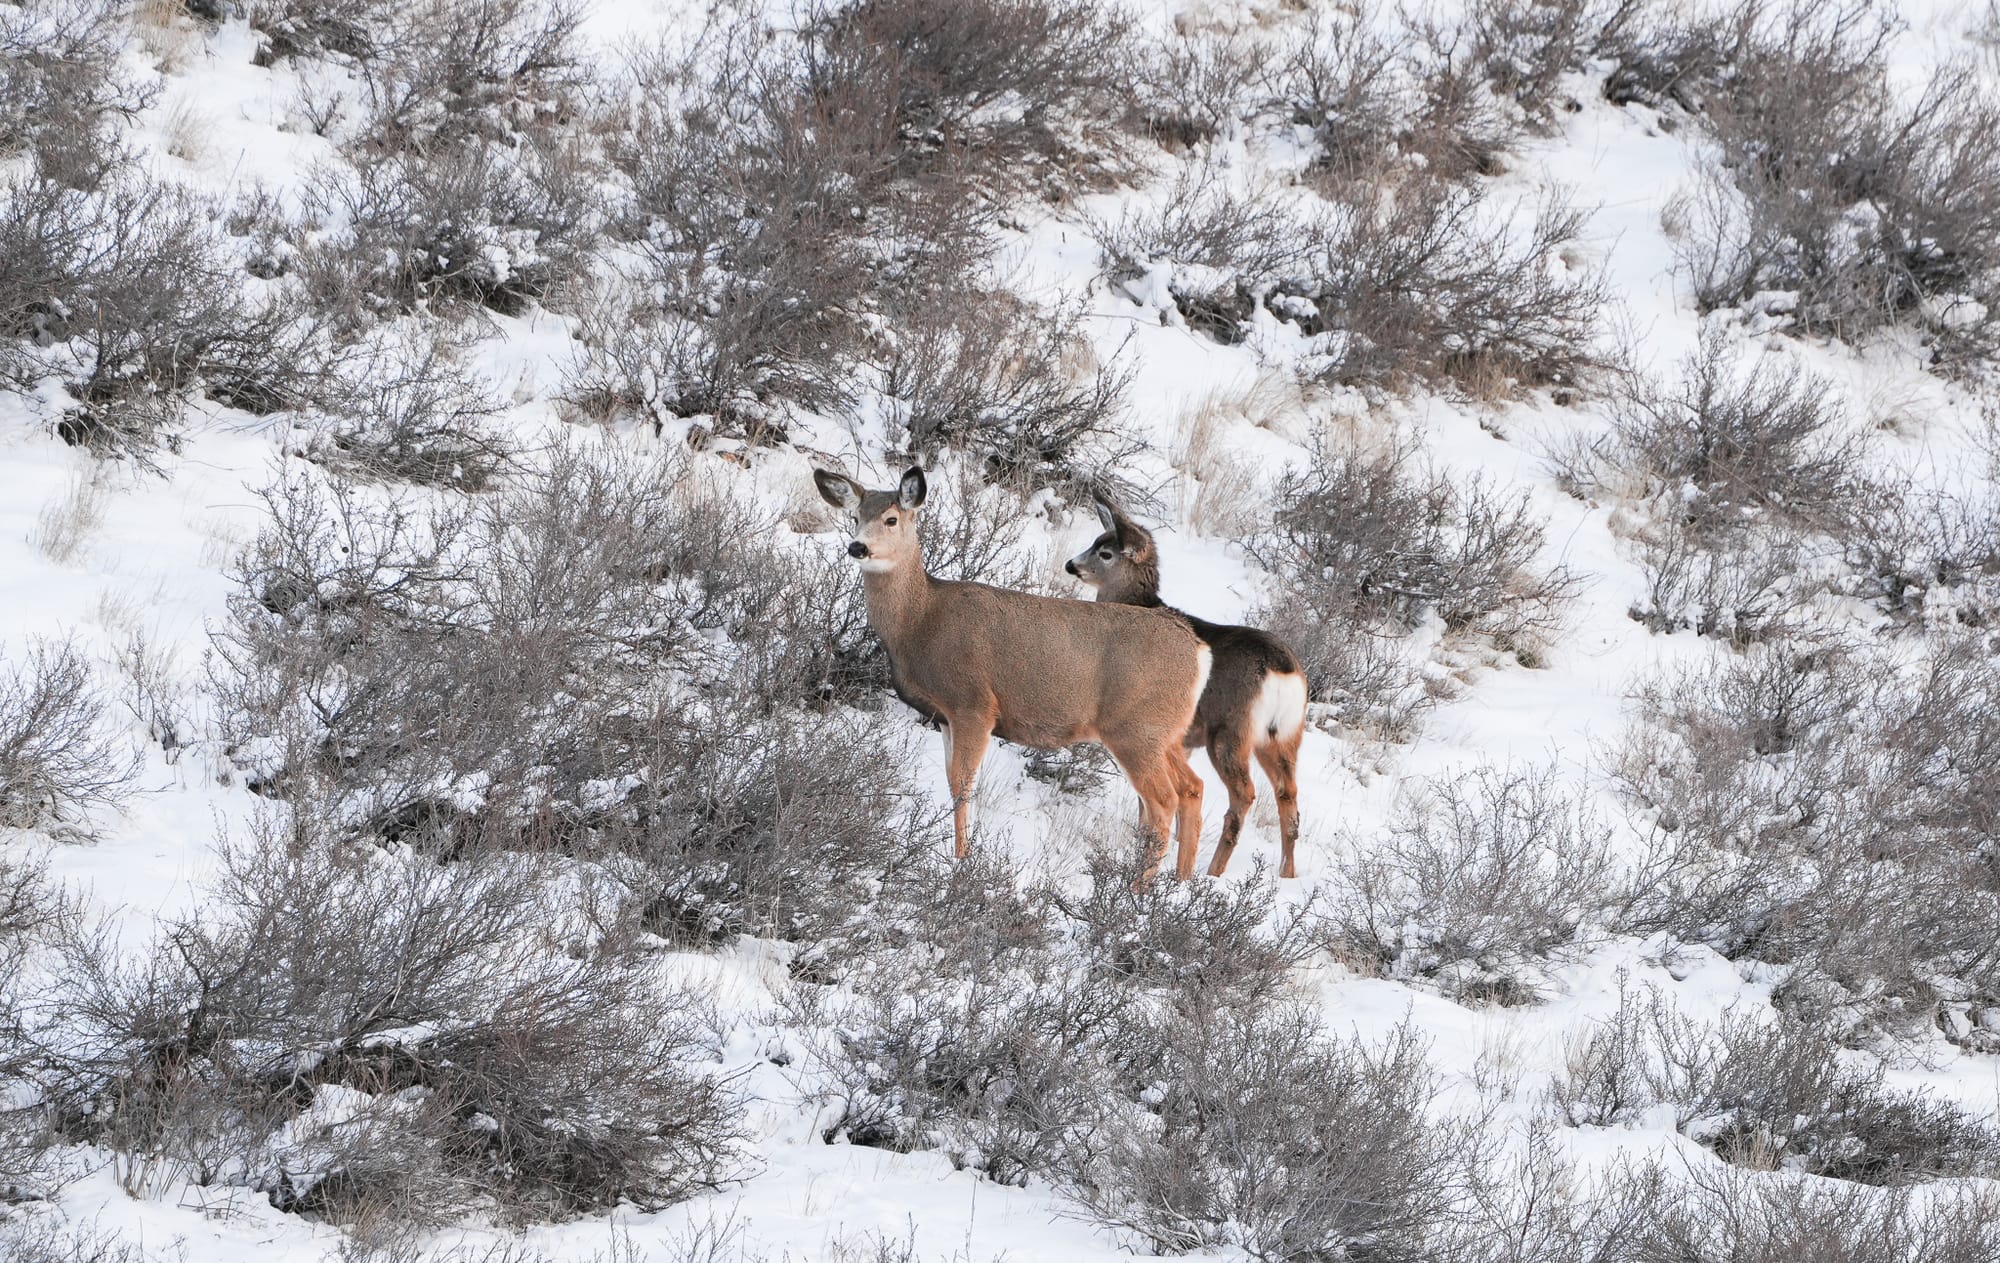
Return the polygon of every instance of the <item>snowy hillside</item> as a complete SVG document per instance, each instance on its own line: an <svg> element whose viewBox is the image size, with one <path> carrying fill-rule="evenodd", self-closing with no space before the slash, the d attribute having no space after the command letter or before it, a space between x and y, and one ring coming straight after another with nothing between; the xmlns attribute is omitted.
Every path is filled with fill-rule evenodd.
<svg viewBox="0 0 2000 1263"><path fill-rule="evenodd" d="M0 1257L46 1263L1113 1259L1444 1260L1450 1263L2000 1259L2000 6L1968 0L1443 0L1402 10L1337 0L100 0L0 0ZM993 746L973 792L973 857L954 862L943 737L895 697L841 516L814 492L815 468L888 489L911 463L930 471L919 527L934 574L1083 598L1062 564L1097 538L1100 494L1155 531L1168 603L1279 632L1308 674L1299 877L1278 879L1279 821L1266 782L1226 875L1146 882L1131 789L1103 752ZM1203 754L1206 871L1228 796Z"/></svg>

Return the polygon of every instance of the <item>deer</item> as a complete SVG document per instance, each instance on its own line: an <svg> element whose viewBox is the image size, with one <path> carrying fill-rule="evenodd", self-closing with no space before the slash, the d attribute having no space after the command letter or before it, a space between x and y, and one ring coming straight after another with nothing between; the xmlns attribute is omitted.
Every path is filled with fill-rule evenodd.
<svg viewBox="0 0 2000 1263"><path fill-rule="evenodd" d="M1095 591L1095 601L1166 611L1182 620L1212 652L1212 667L1184 742L1189 749L1204 747L1228 793L1229 805L1209 874L1218 877L1226 870L1244 821L1256 798L1249 763L1253 755L1269 779L1278 808L1282 846L1280 877L1296 878L1295 851L1298 833L1296 766L1306 720L1307 682L1298 658L1282 640L1257 628L1212 623L1165 605L1160 596L1158 553L1151 533L1130 520L1117 506L1100 496L1094 500L1103 530L1089 547L1065 563L1065 570Z"/></svg>
<svg viewBox="0 0 2000 1263"><path fill-rule="evenodd" d="M1212 653L1182 621L1160 611L1036 595L973 582L939 579L928 572L918 534L918 518L928 495L924 472L912 467L893 490L870 490L845 474L815 469L814 481L822 498L851 517L856 527L846 552L859 563L869 624L887 651L895 693L921 713L942 719L957 858L968 856L968 800L992 736L1045 751L1093 741L1106 747L1141 799L1141 825L1152 841L1141 885L1156 876L1172 829L1178 842L1175 878L1191 878L1200 832L1203 783L1191 766L1182 740L1207 681Z"/></svg>

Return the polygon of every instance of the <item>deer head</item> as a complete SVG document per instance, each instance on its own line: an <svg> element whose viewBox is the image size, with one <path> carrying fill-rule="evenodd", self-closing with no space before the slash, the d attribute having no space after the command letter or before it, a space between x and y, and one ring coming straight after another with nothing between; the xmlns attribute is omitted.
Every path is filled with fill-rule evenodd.
<svg viewBox="0 0 2000 1263"><path fill-rule="evenodd" d="M1098 592L1098 600L1145 604L1158 603L1158 555L1152 535L1132 521L1107 499L1099 495L1093 500L1104 531L1087 548L1065 563L1065 570Z"/></svg>
<svg viewBox="0 0 2000 1263"><path fill-rule="evenodd" d="M916 529L916 517L928 494L924 472L914 467L906 472L894 491L871 491L845 475L817 469L814 473L815 485L826 502L847 512L855 521L855 534L847 549L850 556L858 560L863 573L885 574L905 565L921 569L922 559Z"/></svg>

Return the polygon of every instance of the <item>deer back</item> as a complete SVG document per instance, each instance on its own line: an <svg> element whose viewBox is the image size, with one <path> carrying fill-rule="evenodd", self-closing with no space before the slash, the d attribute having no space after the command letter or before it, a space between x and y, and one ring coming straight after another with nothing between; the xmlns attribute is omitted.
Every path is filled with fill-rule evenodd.
<svg viewBox="0 0 2000 1263"><path fill-rule="evenodd" d="M1163 611L1045 597L972 583L933 580L924 611L903 634L884 635L903 685L945 714L964 710L991 711L1002 738L1038 748L1055 748L1114 733L1185 725L1207 674L1207 650L1183 621Z"/></svg>

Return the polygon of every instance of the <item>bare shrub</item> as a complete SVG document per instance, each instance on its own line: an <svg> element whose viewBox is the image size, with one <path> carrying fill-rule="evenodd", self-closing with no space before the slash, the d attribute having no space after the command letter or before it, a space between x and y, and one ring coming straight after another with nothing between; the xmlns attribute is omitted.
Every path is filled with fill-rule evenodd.
<svg viewBox="0 0 2000 1263"><path fill-rule="evenodd" d="M615 160L631 181L631 198L619 217L619 234L633 244L583 331L585 353L567 388L572 402L598 417L635 412L657 423L705 413L729 432L781 440L783 404L833 411L851 401L854 368L875 361L878 320L920 310L940 294L964 295L971 267L988 249L982 230L988 212L954 164L930 167L921 177L898 175L891 86L866 75L820 82L790 43L773 39L752 22L710 28L689 49L657 51L634 67L635 93ZM720 116L710 107L715 100L740 101L742 109Z"/></svg>
<svg viewBox="0 0 2000 1263"><path fill-rule="evenodd" d="M381 55L384 41L381 32L391 24L400 5L394 0L255 0L244 7L248 23L268 41L259 52L259 60L268 61L318 53L339 55L366 62Z"/></svg>
<svg viewBox="0 0 2000 1263"><path fill-rule="evenodd" d="M1295 123L1310 127L1318 144L1313 164L1316 180L1343 200L1413 178L1460 186L1504 170L1506 155L1531 135L1553 129L1561 115L1578 107L1564 92L1564 77L1613 62L1615 82L1629 64L1642 70L1634 77L1651 82L1662 47L1689 42L1677 25L1667 35L1664 8L1650 0L1481 0L1453 16L1436 10L1401 11L1385 22L1374 5L1309 10L1263 80L1276 104Z"/></svg>
<svg viewBox="0 0 2000 1263"><path fill-rule="evenodd" d="M281 1208L344 1220L371 1213L416 1223L446 1221L486 1196L519 1213L570 1214L627 1200L658 1206L716 1179L731 1161L735 1112L722 1090L691 1066L696 1043L687 996L657 986L612 903L592 921L551 903L546 871L517 856L438 865L416 854L343 849L302 813L229 846L207 919L172 925L151 958L131 963L100 939L75 939L39 1038L66 1051L51 1061L44 1086L63 1133L167 1164L182 1178L205 1184L238 1167Z"/></svg>
<svg viewBox="0 0 2000 1263"><path fill-rule="evenodd" d="M1630 46L1657 7L1651 0L1477 0L1467 13L1467 57L1482 68L1492 90L1514 103L1533 127L1548 129L1568 103L1561 90L1563 77L1583 70L1595 59Z"/></svg>
<svg viewBox="0 0 2000 1263"><path fill-rule="evenodd" d="M47 878L46 865L34 859L0 859L0 1083L9 1086L9 1099L0 1108L0 1198L11 1204L48 1195L53 1174L45 1160L46 1124L30 1094L17 1090L28 1079L36 1063L36 1049L24 1036L27 1012L38 1001L41 983L31 968L74 908Z"/></svg>
<svg viewBox="0 0 2000 1263"><path fill-rule="evenodd" d="M656 772L633 792L603 831L599 844L639 861L635 869L612 860L611 867L647 897L643 915L649 929L681 941L712 943L751 933L811 943L847 924L874 888L908 870L919 870L936 845L937 816L918 807L908 777L905 737L874 715L773 713L754 696L725 697L693 716L657 723L646 767L672 769L671 776Z"/></svg>
<svg viewBox="0 0 2000 1263"><path fill-rule="evenodd" d="M1311 372L1320 379L1392 390L1421 386L1489 394L1572 383L1594 363L1588 345L1602 296L1601 283L1561 259L1579 237L1584 218L1557 196L1544 201L1524 234L1490 217L1483 188L1415 177L1387 187L1364 179L1354 188L1322 185L1331 203L1237 191L1203 165L1184 172L1158 206L1095 226L1112 278L1144 301L1167 297L1189 327L1231 344L1245 340L1260 315L1291 322L1317 342Z"/></svg>
<svg viewBox="0 0 2000 1263"><path fill-rule="evenodd" d="M2000 1206L1990 1191L1976 1184L1915 1189L1873 1189L1858 1185L1754 1175L1724 1166L1689 1169L1679 1180L1655 1176L1660 1195L1647 1200L1654 1209L1641 1220L1628 1256L1638 1263L1770 1263L1796 1259L1909 1259L1935 1263L1972 1263L2000 1248Z"/></svg>
<svg viewBox="0 0 2000 1263"><path fill-rule="evenodd" d="M1634 491L1680 519L1703 541L1770 520L1797 530L1841 534L1877 505L1862 469L1867 449L1863 436L1849 424L1829 382L1808 376L1794 361L1774 369L1766 362L1752 362L1746 373L1722 328L1712 325L1671 384L1634 377L1614 396L1611 437L1600 453Z"/></svg>
<svg viewBox="0 0 2000 1263"><path fill-rule="evenodd" d="M114 664L125 682L124 708L146 729L147 736L160 747L168 763L176 763L183 748L195 738L197 730L189 712L188 692L174 651L135 628L116 651Z"/></svg>
<svg viewBox="0 0 2000 1263"><path fill-rule="evenodd" d="M920 0L860 0L820 7L803 43L809 83L829 97L864 93L890 103L898 166L919 173L939 161L974 160L988 182L1058 193L1088 179L1116 148L1115 130L1129 108L1121 73L1129 24L1119 9L1090 0L977 0L943 9Z"/></svg>
<svg viewBox="0 0 2000 1263"><path fill-rule="evenodd" d="M1483 0L1452 19L1434 11L1402 12L1393 26L1378 19L1374 6L1362 5L1343 13L1313 10L1270 82L1294 121L1312 128L1319 147L1313 163L1319 182L1345 200L1365 197L1370 186L1395 185L1409 178L1460 186L1502 171L1506 154L1535 131L1547 130L1568 103L1559 92L1561 78L1617 44L1638 5L1623 0Z"/></svg>
<svg viewBox="0 0 2000 1263"><path fill-rule="evenodd" d="M1476 6L1462 23L1416 18L1400 36L1383 35L1366 11L1336 18L1315 10L1270 81L1294 121L1313 128L1319 144L1311 183L1332 205L1331 213L1301 221L1314 231L1288 234L1311 253L1302 286L1273 275L1260 278L1273 295L1262 300L1278 319L1296 319L1307 334L1326 334L1317 374L1329 380L1392 390L1424 385L1487 394L1572 384L1595 365L1588 346L1602 299L1602 282L1581 266L1575 251L1584 218L1559 195L1546 196L1524 230L1508 228L1471 175L1497 172L1501 154L1551 113L1554 79L1621 21L1622 5L1501 2Z"/></svg>
<svg viewBox="0 0 2000 1263"><path fill-rule="evenodd" d="M1268 879L1237 886L1133 887L1143 862L1135 848L1131 856L1095 855L1089 891L1074 895L1052 885L1025 888L1004 861L983 853L936 876L918 870L886 887L871 914L812 951L810 970L794 975L817 983L835 974L847 985L838 993L802 986L787 998L822 1067L828 1137L895 1148L934 1148L1002 1183L1079 1170L1134 1127L1133 1101L1162 1078L1160 1042L1190 1014L1263 1012L1285 994L1291 965L1310 950L1302 912L1271 912Z"/></svg>
<svg viewBox="0 0 2000 1263"><path fill-rule="evenodd" d="M137 758L106 730L106 704L83 652L72 639L61 642L34 642L0 677L0 824L18 828L87 828L93 816L118 806L137 770Z"/></svg>
<svg viewBox="0 0 2000 1263"><path fill-rule="evenodd" d="M553 302L582 275L598 239L601 218L590 161L573 143L559 136L537 133L512 144L477 138L435 148L407 148L320 169L308 190L308 218L340 225L339 235L315 242L302 253L300 268L307 292L319 305L352 323L411 310L484 308L515 315L532 304Z"/></svg>
<svg viewBox="0 0 2000 1263"><path fill-rule="evenodd" d="M1082 480L1097 466L1114 466L1141 447L1124 425L1124 395L1134 370L1111 363L1072 364L1089 349L1082 335L1083 311L1075 306L1042 313L999 293L967 293L964 303L904 324L884 362L883 386L914 454L929 454L948 444L980 461L988 478L1028 488Z"/></svg>
<svg viewBox="0 0 2000 1263"><path fill-rule="evenodd" d="M976 1169L999 1183L1018 1183L1053 1170L1067 1149L1095 1134L1137 998L1113 979L1047 952L1019 945L982 962L960 962L955 971L877 969L855 980L856 998L839 1014L835 1043L821 1052L829 1070L827 1139L898 1149L937 1148L959 1166Z"/></svg>
<svg viewBox="0 0 2000 1263"><path fill-rule="evenodd" d="M1635 531L1648 590L1631 615L1658 632L1688 628L1742 645L1781 634L1810 601L1838 580L1832 553L1883 533L1877 523L1895 498L1866 475L1867 439L1847 422L1828 382L1807 376L1794 362L1775 369L1753 361L1746 372L1725 331L1713 325L1670 383L1630 374L1612 398L1610 434L1563 460L1574 488L1596 487L1645 501L1651 519Z"/></svg>
<svg viewBox="0 0 2000 1263"><path fill-rule="evenodd" d="M1703 941L1730 957L1758 953L1797 891L1801 866L1832 805L1837 805L1853 771L1852 707L1827 707L1830 699L1851 699L1862 683L1851 659L1836 647L1778 641L1750 648L1716 672L1675 676L1649 685L1639 696L1641 718L1659 727L1637 727L1614 756L1613 781L1651 816L1660 834L1633 916L1636 925Z"/></svg>
<svg viewBox="0 0 2000 1263"><path fill-rule="evenodd" d="M938 886L899 885L848 955L816 955L846 983L840 992L803 984L788 996L793 1018L814 1046L828 1137L897 1148L932 1148L1003 1183L1045 1177L1084 1202L1093 1218L1169 1250L1232 1241L1277 1258L1351 1239L1416 1240L1458 1198L1465 1137L1426 1113L1432 1089L1421 1048L1406 1029L1381 1051L1331 1037L1285 998L1288 967L1306 947L1301 911L1272 914L1264 879L1242 887L1132 888L1139 860L1102 855L1092 862L1090 890L1077 898L1056 887L1022 892L1003 862L987 857L956 865Z"/></svg>
<svg viewBox="0 0 2000 1263"><path fill-rule="evenodd" d="M1633 1263L1632 1246L1662 1195L1659 1171L1614 1167L1587 1174L1565 1153L1556 1128L1531 1123L1515 1151L1482 1163L1466 1205L1438 1229L1426 1243L1425 1258L1448 1263Z"/></svg>
<svg viewBox="0 0 2000 1263"><path fill-rule="evenodd" d="M1269 66L1265 84L1292 122L1310 128L1318 145L1313 165L1337 182L1365 181L1389 169L1398 160L1397 137L1410 112L1409 50L1406 39L1385 35L1370 20L1371 12L1316 7L1309 9L1284 56Z"/></svg>
<svg viewBox="0 0 2000 1263"><path fill-rule="evenodd" d="M78 401L57 427L67 441L100 449L141 450L156 443L191 394L203 389L220 402L264 413L295 404L314 374L313 357L299 354L310 338L291 312L252 299L215 223L215 208L177 187L138 178L111 183L95 194L68 190L46 181L19 178L0 186L0 351L0 377L25 389L53 377Z"/></svg>
<svg viewBox="0 0 2000 1263"><path fill-rule="evenodd" d="M489 423L501 408L485 385L468 373L449 344L432 334L413 346L393 334L370 353L350 357L336 374L337 384L324 391L329 415L309 451L319 463L359 478L397 480L474 492L484 490L513 461L511 443Z"/></svg>
<svg viewBox="0 0 2000 1263"><path fill-rule="evenodd" d="M754 295L711 303L691 295L689 305L714 308L720 318L712 324L682 315L676 291L665 287L684 279L677 267L655 279L638 270L606 281L596 300L585 306L580 354L567 373L564 399L591 420L608 421L630 416L652 423L657 433L681 418L712 418L716 431L756 443L781 443L788 435L783 405L793 402L815 409L839 409L853 402L846 369L852 367L853 338L810 329L816 319L838 320L842 314L837 302L787 301L778 297L788 287L759 284ZM768 319L749 310L767 294L773 301Z"/></svg>
<svg viewBox="0 0 2000 1263"><path fill-rule="evenodd" d="M139 114L157 95L154 86L132 81L119 63L124 33L129 29L130 7L127 0L47 0L36 4L9 7L0 16L0 155L31 154L39 176L65 188L84 190L93 188L127 157L115 137L115 125Z"/></svg>
<svg viewBox="0 0 2000 1263"><path fill-rule="evenodd" d="M1494 89L1472 23L1430 14L1415 21L1410 39L1411 72L1416 82L1415 99L1400 137L1401 147L1418 158L1425 174L1451 184L1470 185L1476 177L1493 177L1505 171L1505 155L1530 135L1533 127L1520 109Z"/></svg>
<svg viewBox="0 0 2000 1263"><path fill-rule="evenodd" d="M930 844L930 823L907 788L901 745L881 716L831 704L863 700L888 682L849 577L834 561L771 548L773 525L675 460L623 460L567 446L477 505L418 509L401 499L295 479L268 492L274 519L245 560L230 624L216 637L218 700L224 735L253 787L333 814L344 828L441 850L554 847L604 859L635 889L647 928L676 937L711 942L745 931L805 938L846 919L854 890L910 862Z"/></svg>
<svg viewBox="0 0 2000 1263"><path fill-rule="evenodd" d="M1671 1008L1656 990L1621 992L1620 1007L1602 1024L1569 1045L1567 1073L1551 1085L1550 1104L1572 1125L1635 1125L1660 1105L1671 1107L1677 1128L1733 1164L1759 1169L1784 1167L1861 1183L1888 1184L1987 1174L2000 1162L2000 1134L1961 1107L1927 1094L1890 1088L1879 1063L1867 1069L1847 1061L1823 1029L1779 1014L1728 1013L1714 1026L1703 1026Z"/></svg>
<svg viewBox="0 0 2000 1263"><path fill-rule="evenodd" d="M1856 339L1895 324L1920 328L1940 365L1955 366L1994 349L1994 277L2000 257L2000 229L1993 207L2000 202L2000 107L1972 64L1960 63L1938 69L1919 98L1903 105L1889 88L1886 54L1891 15L1873 4L1802 0L1753 13L1734 64L1704 104L1723 157L1680 216L1686 224L1683 246L1704 309L1744 304L1769 291L1786 292L1778 312L1800 330Z"/></svg>
<svg viewBox="0 0 2000 1263"><path fill-rule="evenodd" d="M913 977L909 939L886 944L901 953L847 975L853 995L836 1013L816 1011L811 1025L840 1032L819 1051L828 1072L829 1137L899 1148L933 1147L1003 1183L1043 1174L1086 1203L1092 1218L1169 1250L1234 1240L1276 1258L1359 1238L1414 1240L1456 1200L1464 1137L1424 1112L1432 1090L1420 1047L1407 1030L1381 1052L1328 1036L1299 1008L1274 1003L1275 942L1261 950L1253 987L1239 985L1253 971L1218 959L1190 974L1177 942L1202 926L1235 925L1226 942L1250 932L1249 900L1156 906L1116 911L1117 897L1102 883L1084 910L1088 935L1129 924L1149 945L1133 955L1108 944L1087 963L1051 946L1050 927L1006 894L939 904ZM1309 1095L1290 1090L1301 1075L1316 1085Z"/></svg>
<svg viewBox="0 0 2000 1263"><path fill-rule="evenodd" d="M1878 703L1879 741L1890 762L1887 781L1908 791L1900 806L1918 813L1907 823L1941 827L1964 835L1976 849L2000 830L2000 803L1977 771L2000 742L2000 673L1991 657L1992 641L1973 634L1944 640L1918 661L1909 676Z"/></svg>
<svg viewBox="0 0 2000 1263"><path fill-rule="evenodd" d="M919 535L928 571L937 577L1061 595L1044 572L1050 568L1025 555L1021 546L1024 521L1032 511L1033 482L1022 477L988 480L984 475L990 471L963 459L943 465L931 463L928 476L932 487L946 489L947 495L932 495L919 519Z"/></svg>
<svg viewBox="0 0 2000 1263"><path fill-rule="evenodd" d="M1788 13L1805 17L1816 7L1811 2L1778 6L1766 0L1743 0L1716 5L1637 4L1599 51L1612 66L1602 85L1603 98L1617 105L1639 103L1662 113L1664 128L1678 127L1681 115L1698 116L1716 93L1728 91L1729 79L1751 61L1761 33ZM1865 4L1841 6L1859 15L1869 7ZM1816 6L1830 13L1835 5Z"/></svg>
<svg viewBox="0 0 2000 1263"><path fill-rule="evenodd" d="M49 1210L20 1216L0 1225L0 1250L17 1263L149 1263L149 1256L141 1246L127 1241L117 1233L67 1219L59 1211Z"/></svg>
<svg viewBox="0 0 2000 1263"><path fill-rule="evenodd" d="M568 110L569 97L586 79L582 50L575 38L584 9L568 0L423 0L381 8L361 0L282 0L271 10L305 38L358 37L360 46L351 49L365 82L371 131L393 151L407 146L431 150L469 137L538 131Z"/></svg>
<svg viewBox="0 0 2000 1263"><path fill-rule="evenodd" d="M1090 892L1079 901L1053 891L1047 896L1074 924L1073 934L1092 967L1140 988L1170 988L1184 1005L1197 1010L1229 1008L1241 1011L1265 1007L1286 994L1291 968L1313 954L1308 906L1274 909L1274 883L1261 862L1244 881L1184 883L1140 882L1144 857L1098 853L1090 860Z"/></svg>
<svg viewBox="0 0 2000 1263"><path fill-rule="evenodd" d="M1188 327L1229 345L1245 341L1256 311L1267 304L1285 316L1311 292L1314 252L1333 228L1323 215L1297 199L1233 190L1215 167L1205 164L1183 170L1158 202L1142 209L1124 208L1117 221L1093 224L1112 280L1139 294L1158 272L1175 307Z"/></svg>
<svg viewBox="0 0 2000 1263"><path fill-rule="evenodd" d="M1583 230L1584 215L1557 195L1544 199L1524 233L1485 219L1484 191L1476 185L1445 186L1417 179L1384 200L1371 191L1358 192L1341 204L1342 227L1325 246L1319 265L1323 279L1314 298L1320 329L1345 331L1329 347L1319 376L1330 381L1398 388L1412 384L1452 387L1484 395L1575 384L1595 363L1589 346L1602 300L1602 282L1568 254Z"/></svg>
<svg viewBox="0 0 2000 1263"><path fill-rule="evenodd" d="M1370 962L1395 976L1431 979L1457 999L1521 1003L1535 998L1549 962L1615 928L1627 877L1613 858L1610 831L1583 806L1564 797L1552 769L1482 769L1457 779L1425 783L1398 805L1397 822L1380 843L1349 839L1340 862L1342 884L1326 917L1335 950Z"/></svg>
<svg viewBox="0 0 2000 1263"><path fill-rule="evenodd" d="M1341 642L1387 628L1406 630L1435 615L1450 632L1487 635L1502 646L1527 654L1558 616L1575 583L1564 570L1540 575L1529 567L1542 545L1542 526L1524 498L1504 499L1480 479L1461 480L1425 463L1417 447L1400 443L1380 452L1321 443L1305 469L1288 471L1278 484L1272 530L1248 541L1249 552L1271 573L1280 589L1262 623L1298 649L1317 696L1325 697L1332 682L1325 673Z"/></svg>
<svg viewBox="0 0 2000 1263"><path fill-rule="evenodd" d="M2000 500L1989 491L1949 492L1907 486L1885 490L1879 510L1859 520L1843 541L1847 572L1844 589L1900 620L1921 624L1990 626L2000 621Z"/></svg>
<svg viewBox="0 0 2000 1263"><path fill-rule="evenodd" d="M1237 1010L1223 1007L1169 1015L1152 1032L1158 1048L1145 1091L1125 1098L1128 1115L1086 1155L1074 1155L1059 1178L1096 1220L1168 1253L1232 1244L1262 1258L1337 1257L1352 1250L1421 1255L1421 1243L1460 1207L1474 1150L1465 1128L1432 1120L1427 1108L1436 1088L1421 1045L1406 1026L1379 1049L1328 1035L1303 1008ZM1294 1083L1312 1083L1312 1092L1296 1091Z"/></svg>
<svg viewBox="0 0 2000 1263"><path fill-rule="evenodd" d="M2000 987L1992 936L2000 920L2000 897L1984 864L1995 821L1986 790L1964 776L1962 759L1994 743L1996 678L1977 640L1906 655L1883 647L1863 653L1829 644L1756 647L1720 672L1666 682L1642 697L1642 715L1659 728L1638 728L1613 763L1614 779L1660 830L1644 897L1630 913L1633 923L1708 942L1727 955L1755 957L1791 966L1778 999L1789 1008L1819 1012L1843 1030L1873 1026L1903 1032L1937 1023L1976 1044L1980 1036L1970 1019Z"/></svg>
<svg viewBox="0 0 2000 1263"><path fill-rule="evenodd" d="M1448 686L1434 678L1406 644L1410 632L1434 616L1449 636L1478 636L1532 666L1574 590L1576 580L1561 568L1541 574L1528 567L1541 546L1541 528L1524 498L1505 502L1478 478L1461 485L1443 471L1425 467L1415 447L1399 443L1381 452L1325 443L1317 446L1308 469L1287 471L1276 489L1272 528L1245 541L1248 552L1274 577L1274 592L1250 620L1280 636L1300 655L1314 700L1332 704L1340 724L1404 740L1420 715Z"/></svg>
<svg viewBox="0 0 2000 1263"><path fill-rule="evenodd" d="M552 1263L550 1257L517 1241L494 1242L485 1245L465 1244L447 1248L422 1244L415 1234L392 1227L379 1239L364 1226L357 1226L341 1241L334 1263ZM592 1263L636 1263L630 1253L629 1237L614 1237L610 1255L591 1255ZM684 1263L723 1263L719 1257L691 1256ZM751 1263L745 1258L737 1263Z"/></svg>
<svg viewBox="0 0 2000 1263"><path fill-rule="evenodd" d="M1077 317L1038 318L972 278L990 248L991 186L1068 186L1099 150L1097 118L1114 123L1123 115L1114 52L1122 22L1086 0L985 0L944 10L898 0L815 7L795 36L777 37L748 17L709 26L690 46L642 58L616 161L632 183L618 231L632 244L583 332L585 350L566 390L571 403L599 418L635 412L659 424L704 415L726 434L782 442L787 406L837 412L853 406L862 370L877 369L905 415L914 449L962 439L1008 470L1052 466L1073 477L1074 447L1110 429L1124 379L1110 367L1072 374L1067 365ZM716 99L741 103L726 115L711 108Z"/></svg>
<svg viewBox="0 0 2000 1263"><path fill-rule="evenodd" d="M1656 633L1691 629L1739 647L1777 639L1796 631L1809 605L1835 578L1800 535L1781 527L1741 530L1712 541L1703 541L1686 521L1670 519L1646 525L1638 537L1639 564L1647 589L1627 612Z"/></svg>
<svg viewBox="0 0 2000 1263"><path fill-rule="evenodd" d="M1180 29L1138 44L1132 74L1132 105L1140 131L1160 144L1182 149L1217 138L1254 112L1256 87L1264 72L1260 61L1270 50L1264 42L1247 36Z"/></svg>

